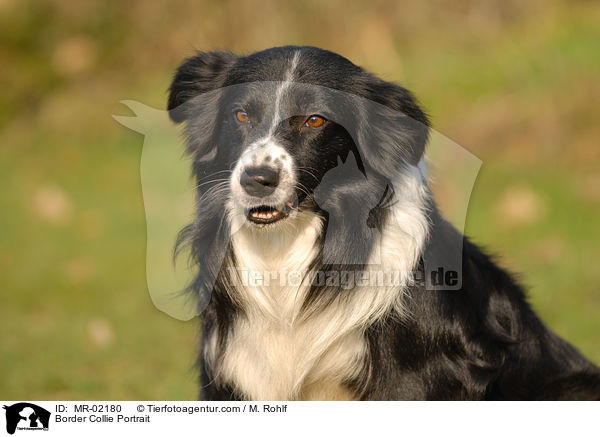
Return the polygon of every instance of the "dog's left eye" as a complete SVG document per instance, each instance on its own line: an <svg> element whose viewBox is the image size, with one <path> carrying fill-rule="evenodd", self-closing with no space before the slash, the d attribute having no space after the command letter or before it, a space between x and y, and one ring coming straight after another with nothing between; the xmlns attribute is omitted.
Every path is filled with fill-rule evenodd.
<svg viewBox="0 0 600 437"><path fill-rule="evenodd" d="M306 126L316 128L320 127L325 123L326 119L318 115L312 115L306 120L305 124Z"/></svg>

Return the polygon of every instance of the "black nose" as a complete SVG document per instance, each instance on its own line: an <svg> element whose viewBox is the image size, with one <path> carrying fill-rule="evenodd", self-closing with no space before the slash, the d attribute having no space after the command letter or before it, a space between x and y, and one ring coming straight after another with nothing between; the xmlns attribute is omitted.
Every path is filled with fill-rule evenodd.
<svg viewBox="0 0 600 437"><path fill-rule="evenodd" d="M249 195L257 197L264 197L270 195L275 189L279 183L279 170L268 167L254 167L245 169L240 177L240 184Z"/></svg>

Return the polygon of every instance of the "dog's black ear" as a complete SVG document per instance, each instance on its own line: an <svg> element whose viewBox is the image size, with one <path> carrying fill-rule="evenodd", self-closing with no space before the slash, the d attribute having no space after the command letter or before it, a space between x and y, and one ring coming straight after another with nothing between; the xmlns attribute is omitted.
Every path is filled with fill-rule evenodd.
<svg viewBox="0 0 600 437"><path fill-rule="evenodd" d="M184 105L190 99L201 94L218 89L222 86L229 70L235 63L238 57L230 52L199 52L194 56L186 59L179 67L176 72L172 83L169 90L168 108L171 119L177 123L184 122L187 118L187 114Z"/></svg>
<svg viewBox="0 0 600 437"><path fill-rule="evenodd" d="M364 86L365 96L375 104L369 106L363 115L367 123L359 141L366 161L385 175L394 175L403 162L416 165L423 156L429 133L429 122L427 116L420 107L412 93L400 86L380 79L369 74L365 79Z"/></svg>

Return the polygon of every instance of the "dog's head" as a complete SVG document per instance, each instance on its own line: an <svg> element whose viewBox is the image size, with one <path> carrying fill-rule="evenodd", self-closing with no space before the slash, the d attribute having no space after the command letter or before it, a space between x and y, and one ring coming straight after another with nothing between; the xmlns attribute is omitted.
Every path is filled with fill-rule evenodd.
<svg viewBox="0 0 600 437"><path fill-rule="evenodd" d="M237 237L254 239L246 247L252 247L257 257L289 258L304 229L317 234L316 240L306 241L305 246L319 245L313 264L335 268L373 263L376 245L391 205L403 196L409 205L413 196L406 190L399 192L395 186L404 174L415 174L415 167L422 157L428 133L428 120L410 93L400 86L381 80L337 54L311 47L280 47L242 57L226 52L199 53L183 62L171 83L168 107L171 118L177 123L186 122L184 130L197 184L197 207L195 221L183 230L178 241L178 252L189 246L198 272L189 288L200 294L199 307L207 303L216 284L227 282L217 280L225 264L235 268L236 258L230 250L241 247L235 243ZM403 234L412 235L410 226ZM413 205L416 211L423 205Z"/></svg>
<svg viewBox="0 0 600 437"><path fill-rule="evenodd" d="M347 204L345 213L356 212L356 207L379 201L387 184L392 181L406 164L416 164L422 156L427 137L427 119L409 92L402 87L380 80L337 54L312 47L280 47L242 57L223 52L200 53L186 60L177 71L171 86L168 106L172 120L186 123L188 150L194 158L194 168L202 201L221 203L232 221L266 230L273 229L303 211L324 212L344 196L361 200L356 204ZM326 174L341 162L346 162L350 153L355 164L345 172L338 171L335 180L331 177L321 188Z"/></svg>

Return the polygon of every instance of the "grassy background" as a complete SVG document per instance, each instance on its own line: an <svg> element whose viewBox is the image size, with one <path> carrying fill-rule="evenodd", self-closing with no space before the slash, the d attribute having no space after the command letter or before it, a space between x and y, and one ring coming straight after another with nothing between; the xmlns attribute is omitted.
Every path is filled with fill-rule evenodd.
<svg viewBox="0 0 600 437"><path fill-rule="evenodd" d="M142 137L115 123L110 114L128 114L118 101L129 98L163 109L171 72L194 49L224 48L244 53L276 45L311 44L337 51L386 79L398 81L414 91L432 117L435 128L481 158L483 164L470 204L465 231L477 242L502 255L502 263L522 273L522 280L530 289L530 301L549 325L595 361L600 363L600 159L598 109L600 98L600 7L593 1L475 1L435 2L304 2L250 1L102 2L2 0L0 6L0 185L0 389L0 399L194 399L196 388L193 366L196 343L196 323L175 321L152 306L145 284L145 225L139 171Z"/></svg>

